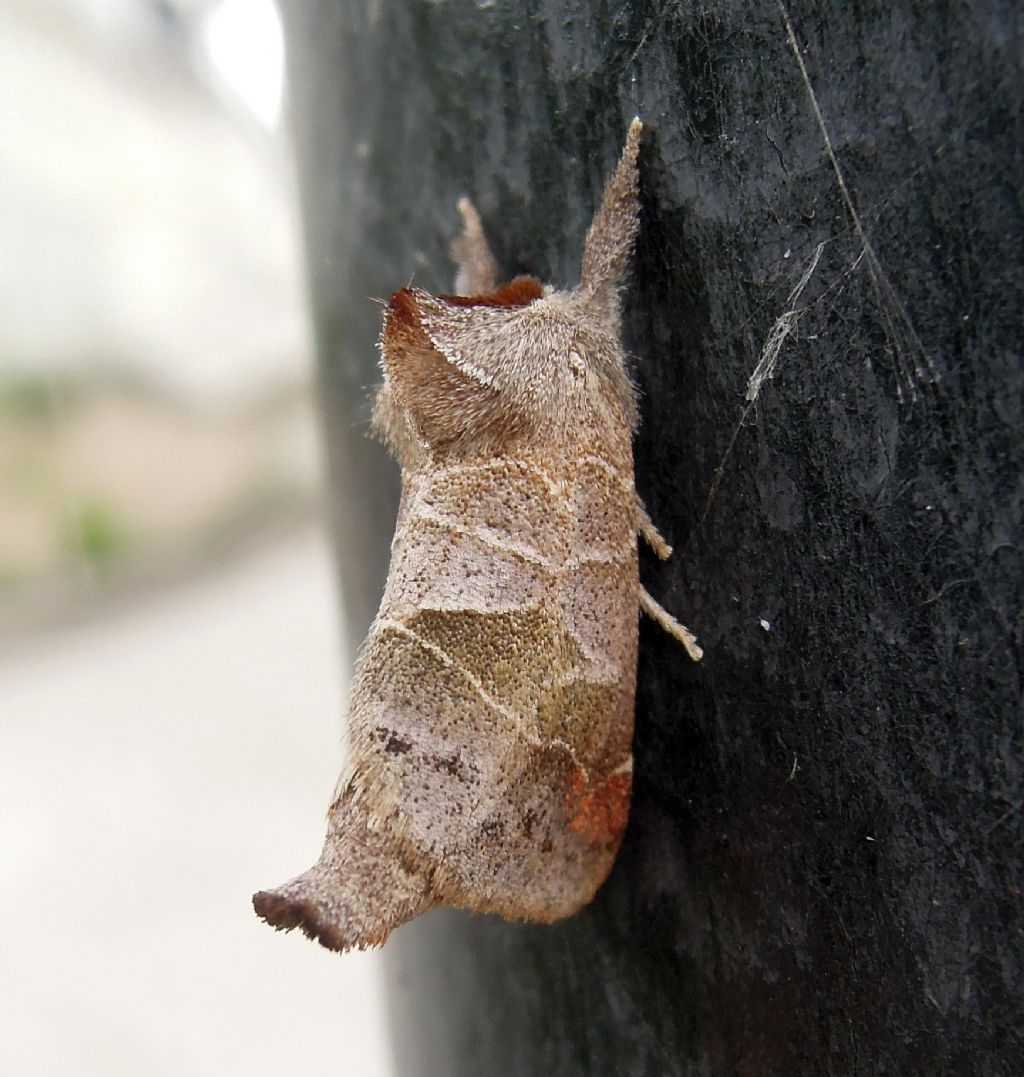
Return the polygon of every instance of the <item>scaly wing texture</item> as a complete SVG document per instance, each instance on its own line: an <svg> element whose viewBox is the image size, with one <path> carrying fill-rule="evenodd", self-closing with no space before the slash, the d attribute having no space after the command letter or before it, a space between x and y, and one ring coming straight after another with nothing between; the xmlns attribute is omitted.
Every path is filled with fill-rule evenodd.
<svg viewBox="0 0 1024 1077"><path fill-rule="evenodd" d="M606 875L624 829L628 801L636 643L636 549L631 524L632 485L601 458L587 453L560 474L536 457L451 465L418 478L403 533L395 544L387 592L364 651L352 704L354 773L349 786L360 803L368 804L410 861L429 864L432 890L440 902L545 921L569 914L588 901Z"/></svg>

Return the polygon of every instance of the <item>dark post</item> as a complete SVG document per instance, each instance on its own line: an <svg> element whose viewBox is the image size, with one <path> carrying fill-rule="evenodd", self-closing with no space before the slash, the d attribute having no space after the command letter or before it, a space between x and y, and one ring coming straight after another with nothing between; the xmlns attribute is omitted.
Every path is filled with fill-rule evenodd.
<svg viewBox="0 0 1024 1077"><path fill-rule="evenodd" d="M398 470L365 435L380 313L371 301L409 282L447 291L458 195L473 196L505 270L574 284L585 228L633 114L643 118L641 237L626 308L626 338L643 394L637 487L677 554L664 566L645 556L641 572L650 591L699 634L707 655L698 667L652 625L642 626L634 803L626 841L612 878L586 912L555 927L513 925L458 913L433 913L401 929L387 947L402 1075L1007 1074L1021 1071L1022 1044L1022 508L1024 71L1020 6L1008 0L956 4L830 0L600 3L515 0L289 0L284 8L331 477L331 507L351 637L360 640L380 598L393 520Z"/></svg>

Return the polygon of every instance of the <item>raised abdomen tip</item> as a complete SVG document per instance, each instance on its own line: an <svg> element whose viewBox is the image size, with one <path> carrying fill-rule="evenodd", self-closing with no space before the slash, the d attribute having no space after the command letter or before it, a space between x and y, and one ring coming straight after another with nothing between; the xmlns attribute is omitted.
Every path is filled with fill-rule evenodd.
<svg viewBox="0 0 1024 1077"><path fill-rule="evenodd" d="M277 888L256 893L252 899L255 912L272 927L287 931L296 928L331 950L363 949L383 944L393 929L426 909L434 902L424 881L406 870L384 837L369 830L359 809L341 804L332 811L325 847L318 862L304 873Z"/></svg>

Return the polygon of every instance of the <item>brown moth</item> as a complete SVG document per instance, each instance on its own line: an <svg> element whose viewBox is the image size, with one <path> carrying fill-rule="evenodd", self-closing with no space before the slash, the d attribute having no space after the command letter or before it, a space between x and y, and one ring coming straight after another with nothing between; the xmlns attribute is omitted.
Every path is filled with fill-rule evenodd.
<svg viewBox="0 0 1024 1077"><path fill-rule="evenodd" d="M459 266L456 296L435 296L416 288L401 289L390 298L380 343L384 382L375 405L374 426L402 465L403 490L385 593L358 662L348 720L349 758L329 811L327 838L320 860L300 877L253 898L257 914L279 929L299 928L334 951L382 944L394 928L436 904L547 923L572 914L590 901L609 872L625 829L630 795L638 610L646 611L699 658L695 638L648 595L638 581L637 532L664 558L671 552L650 521L634 490L631 442L637 421L636 401L619 338L619 292L638 230L637 151L642 124L633 120L623 153L588 232L579 287L562 293L524 276L496 289L497 268L473 206L460 201L465 231L452 247Z"/></svg>

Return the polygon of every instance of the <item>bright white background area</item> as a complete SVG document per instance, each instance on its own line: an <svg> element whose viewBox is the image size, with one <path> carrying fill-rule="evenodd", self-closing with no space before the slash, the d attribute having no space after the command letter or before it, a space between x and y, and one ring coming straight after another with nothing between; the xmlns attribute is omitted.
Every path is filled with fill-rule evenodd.
<svg viewBox="0 0 1024 1077"><path fill-rule="evenodd" d="M283 57L276 11L268 0L0 0L0 296L0 363L63 371L98 365L131 369L172 390L215 403L254 393L301 371L310 347L287 138L278 127Z"/></svg>
<svg viewBox="0 0 1024 1077"><path fill-rule="evenodd" d="M333 955L299 935L276 934L254 916L249 895L303 871L319 855L325 810L339 770L342 699L333 579L323 539L310 533L242 560L230 570L83 628L56 630L6 649L0 670L0 1074L16 1076L159 1077L347 1074L380 1077L390 1073L378 953Z"/></svg>
<svg viewBox="0 0 1024 1077"><path fill-rule="evenodd" d="M346 1074L383 1077L391 1071L379 953L336 955L297 935L277 934L257 919L249 898L301 872L317 857L340 764L349 649L339 636L335 579L317 513L310 334L282 87L282 32L271 0L0 0L0 916L0 1076L177 1077Z"/></svg>

